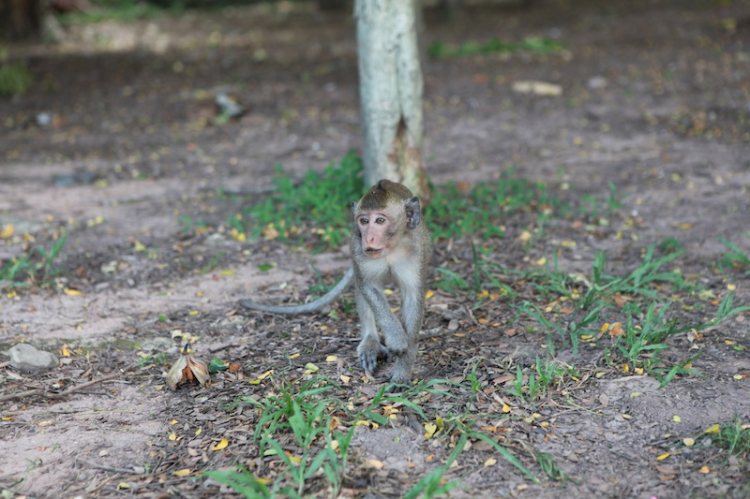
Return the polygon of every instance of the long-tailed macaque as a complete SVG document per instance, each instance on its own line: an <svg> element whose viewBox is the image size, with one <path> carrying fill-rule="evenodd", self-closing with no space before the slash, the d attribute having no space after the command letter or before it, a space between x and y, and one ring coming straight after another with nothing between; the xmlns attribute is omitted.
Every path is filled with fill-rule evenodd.
<svg viewBox="0 0 750 499"><path fill-rule="evenodd" d="M328 305L347 288L353 277L357 308L360 319L361 340L357 350L360 365L367 371L374 372L379 356L388 355L395 359L390 378L392 382L403 383L409 382L417 351L417 341L424 314L425 284L431 250L430 234L421 218L420 200L406 186L383 179L366 193L352 208L354 227L351 240L352 265L340 282L328 293L314 302L298 306L285 307L262 305L245 299L240 302L243 307L276 313L296 314L314 312ZM401 293L402 303L400 319L392 312L383 288L388 280L396 281ZM379 339L378 328L383 333L384 343Z"/></svg>

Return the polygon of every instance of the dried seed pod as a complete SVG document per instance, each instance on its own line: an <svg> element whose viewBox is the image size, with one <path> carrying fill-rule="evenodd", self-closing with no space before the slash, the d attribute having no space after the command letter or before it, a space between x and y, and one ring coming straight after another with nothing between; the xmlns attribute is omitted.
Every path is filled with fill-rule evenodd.
<svg viewBox="0 0 750 499"><path fill-rule="evenodd" d="M172 389L176 389L178 385L185 383L191 383L196 379L201 386L206 384L210 379L208 365L203 361L193 356L188 344L186 344L180 356L167 373L167 385Z"/></svg>

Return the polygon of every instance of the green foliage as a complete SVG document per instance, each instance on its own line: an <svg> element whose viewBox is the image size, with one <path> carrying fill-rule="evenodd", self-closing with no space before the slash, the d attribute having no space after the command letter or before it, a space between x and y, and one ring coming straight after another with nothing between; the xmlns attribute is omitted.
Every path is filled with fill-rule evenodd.
<svg viewBox="0 0 750 499"><path fill-rule="evenodd" d="M715 433L711 433L710 436L715 445L727 450L730 455L750 455L750 428L744 427L739 416L736 416L733 422L719 424L719 431Z"/></svg>
<svg viewBox="0 0 750 499"><path fill-rule="evenodd" d="M561 43L553 39L536 37L528 37L518 42L507 42L497 39L493 39L483 44L479 44L475 42L467 42L457 46L451 46L443 42L436 42L429 46L427 50L428 55L433 58L447 58L473 56L481 54L527 52L543 54L548 54L562 50L564 47Z"/></svg>
<svg viewBox="0 0 750 499"><path fill-rule="evenodd" d="M13 96L25 94L33 80L31 73L25 65L19 63L14 64L7 61L7 51L0 51L0 96Z"/></svg>
<svg viewBox="0 0 750 499"><path fill-rule="evenodd" d="M270 489L248 472L240 469L226 472L212 471L209 476L229 486L247 498L274 497L278 494L293 498L302 497L311 478L318 472L323 473L331 488L331 497L337 497L342 485L348 454L348 449L356 426L352 425L346 435L330 430L333 410L344 405L339 399L319 397L335 388L331 381L323 376L317 376L304 383L298 388L288 383L281 383L276 388L277 394L257 401L249 397L243 397L231 407L241 404L252 404L260 409L261 416L256 427L255 438L260 444L261 455L278 457L285 465L282 479L276 480ZM281 435L291 432L298 450L298 455L289 455L284 448ZM322 448L317 444L321 439L326 443Z"/></svg>
<svg viewBox="0 0 750 499"><path fill-rule="evenodd" d="M146 2L139 0L91 0L94 8L79 12L73 12L60 16L61 23L65 25L96 23L110 20L117 21L131 21L143 19L150 19L164 14L175 15L181 14L185 9L184 3L177 1L167 3L164 8L151 2Z"/></svg>
<svg viewBox="0 0 750 499"><path fill-rule="evenodd" d="M664 265L674 260L682 255L682 250L671 252L657 258L655 254L656 245L652 244L646 250L642 263L628 275L621 277L614 277L604 274L604 266L606 262L606 253L602 251L597 251L592 271L591 285L581 304L582 309L588 309L598 302L610 299L618 293L638 295L648 299L659 300L659 293L653 287L657 284L671 284L675 291L693 287L685 281L680 273L663 270Z"/></svg>
<svg viewBox="0 0 750 499"><path fill-rule="evenodd" d="M361 175L362 167L361 161L352 151L342 159L339 165L331 164L320 174L314 171L308 171L298 185L278 167L278 172L273 181L276 189L272 194L243 212L241 230L252 238L257 238L262 235L288 242L301 242L311 231L316 241L316 248L339 247L344 243L350 233L351 219L350 204L361 197L364 187Z"/></svg>
<svg viewBox="0 0 750 499"><path fill-rule="evenodd" d="M310 497L314 487L318 498L326 489L330 498L339 497L348 463L348 451L358 421L365 420L383 427L389 424L390 419L384 412L385 408L399 407L410 412L423 421L430 420L423 410L421 400L437 397L456 398L445 386L463 389L461 385L442 378L410 385L383 384L362 409L355 412L347 400L334 395L339 388L328 377L318 375L302 382L275 382L270 394L260 400L250 397L241 397L225 409L230 410L240 405L256 406L259 418L255 427L255 440L259 445L259 454L268 457L276 457L281 463L272 482L257 479L251 472L239 467L228 471L208 471L207 476L230 487L245 498ZM472 429L464 423L460 417L451 417L447 423L439 422L439 435L456 435L459 439L444 464L427 474L406 493L404 497L435 497L445 494L458 484L454 481L444 482L444 475L463 450L470 439L486 441L505 459L537 484L536 479L513 454L484 433ZM473 390L479 390L475 367ZM327 485L321 489L319 485L323 476ZM335 432L332 427L344 428L345 432ZM334 416L338 425L331 424Z"/></svg>
<svg viewBox="0 0 750 499"><path fill-rule="evenodd" d="M455 183L450 182L438 187L433 187L433 201L425 208L425 217L435 239L446 238L457 238L471 236L486 240L492 237L503 237L502 223L510 214L533 207L544 207L539 211L540 217L549 217L553 210L561 208L561 202L547 191L545 184L532 182L513 176L511 172L507 172L495 183L481 183L468 190L462 189Z"/></svg>
<svg viewBox="0 0 750 499"><path fill-rule="evenodd" d="M57 273L53 265L67 241L67 233L63 233L58 239L52 242L48 250L38 247L31 251L14 258L0 267L0 286L21 287L37 284L46 285Z"/></svg>
<svg viewBox="0 0 750 499"><path fill-rule="evenodd" d="M576 480L572 480L570 476L559 468L552 455L540 451L534 453L537 461L541 469L553 480L561 482L572 481L578 483Z"/></svg>
<svg viewBox="0 0 750 499"><path fill-rule="evenodd" d="M532 403L542 398L555 386L560 387L565 380L565 376L579 376L575 370L569 367L565 367L557 361L549 359L541 360L537 357L535 362L527 376L525 376L519 363L516 367L516 376L508 390L509 393L525 403Z"/></svg>
<svg viewBox="0 0 750 499"><path fill-rule="evenodd" d="M718 266L721 271L726 273L733 272L739 272L745 275L750 275L750 255L747 254L734 244L724 238L719 238L720 242L730 250L728 252L724 252L721 259L718 263ZM750 232L745 236L750 238Z"/></svg>
<svg viewBox="0 0 750 499"><path fill-rule="evenodd" d="M447 493L458 485L457 481L452 481L442 484L443 476L458 457L463 450L468 440L468 435L464 432L459 438L458 442L446 461L442 466L436 468L425 476L418 482L404 495L404 499L417 499L422 493L425 499L430 499Z"/></svg>

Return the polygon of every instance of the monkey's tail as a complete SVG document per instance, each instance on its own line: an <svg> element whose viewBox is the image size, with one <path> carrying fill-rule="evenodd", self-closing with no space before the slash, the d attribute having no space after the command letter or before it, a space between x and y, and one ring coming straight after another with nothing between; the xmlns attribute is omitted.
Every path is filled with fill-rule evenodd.
<svg viewBox="0 0 750 499"><path fill-rule="evenodd" d="M247 299L238 301L242 307L250 309L279 314L304 314L316 312L331 304L336 299L347 289L353 280L354 272L353 266L350 266L340 281L328 293L314 301L300 305L288 306L283 306L269 305L257 303Z"/></svg>

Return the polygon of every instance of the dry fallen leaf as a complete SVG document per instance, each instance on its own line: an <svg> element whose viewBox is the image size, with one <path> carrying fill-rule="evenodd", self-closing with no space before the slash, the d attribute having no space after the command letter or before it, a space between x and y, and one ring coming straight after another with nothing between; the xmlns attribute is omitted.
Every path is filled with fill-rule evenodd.
<svg viewBox="0 0 750 499"><path fill-rule="evenodd" d="M227 447L228 445L228 441L226 438L222 438L220 442L213 446L211 448L212 451L216 451L221 450Z"/></svg>
<svg viewBox="0 0 750 499"><path fill-rule="evenodd" d="M194 357L190 352L189 344L185 344L181 355L178 359L172 366L167 374L166 384L172 389L174 389L181 384L186 383L191 383L196 379L201 386L206 384L210 379L209 369L207 363Z"/></svg>

